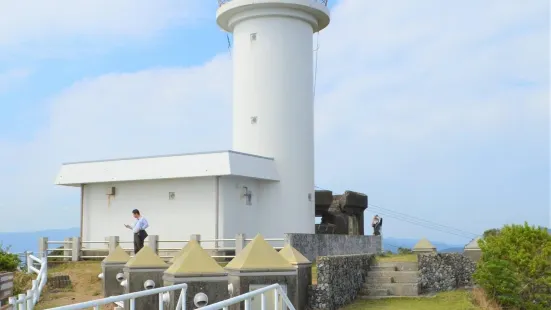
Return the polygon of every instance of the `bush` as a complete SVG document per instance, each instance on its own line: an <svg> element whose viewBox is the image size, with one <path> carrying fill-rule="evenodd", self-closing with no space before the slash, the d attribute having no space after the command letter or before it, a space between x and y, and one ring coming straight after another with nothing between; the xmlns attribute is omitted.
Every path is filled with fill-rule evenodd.
<svg viewBox="0 0 551 310"><path fill-rule="evenodd" d="M21 262L17 254L12 254L8 253L9 249L9 247L8 247L4 249L0 243L0 272L12 272L16 271Z"/></svg>
<svg viewBox="0 0 551 310"><path fill-rule="evenodd" d="M545 228L530 226L526 223L522 225L507 225L501 229L488 234L479 241L479 245L482 251L482 256L474 276L475 281L484 289L489 296L493 298L505 308L515 308L531 310L551 309L551 236Z"/></svg>
<svg viewBox="0 0 551 310"><path fill-rule="evenodd" d="M407 254L411 254L414 252L411 249L407 248L399 247L397 251L399 252L397 253L403 255Z"/></svg>

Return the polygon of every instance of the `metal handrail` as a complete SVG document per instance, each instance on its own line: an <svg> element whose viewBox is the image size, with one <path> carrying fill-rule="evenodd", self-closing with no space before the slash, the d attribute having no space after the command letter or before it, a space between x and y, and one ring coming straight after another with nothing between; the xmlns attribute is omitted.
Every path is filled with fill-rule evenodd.
<svg viewBox="0 0 551 310"><path fill-rule="evenodd" d="M29 310L34 308L34 306L39 300L42 291L47 281L48 264L47 263L47 255L48 254L44 253L42 258L39 258L29 253L26 258L27 262L27 273L36 273L38 277L34 280L32 280L32 286L30 290L28 290L26 294L19 294L17 298L15 297L9 297L9 304L14 306L14 308L25 309ZM34 265L35 262L40 264L40 269L35 268Z"/></svg>
<svg viewBox="0 0 551 310"><path fill-rule="evenodd" d="M328 5L328 0L311 0L311 1L320 3L326 6ZM218 0L219 7L223 5L232 1L233 0Z"/></svg>
<svg viewBox="0 0 551 310"><path fill-rule="evenodd" d="M181 293L177 303L176 310L181 310L186 308L186 294L188 285L184 283L170 286L162 287L136 292L100 299L60 307L50 308L47 310L77 310L91 308L100 309L100 306L126 301L130 301L130 309L135 310L135 299L142 297L159 294L159 309L164 310L164 304L170 296L164 294L172 291L181 290Z"/></svg>
<svg viewBox="0 0 551 310"><path fill-rule="evenodd" d="M296 310L286 294L283 291L279 284L273 284L268 286L222 301L209 305L200 308L203 310L207 310L228 309L228 307L245 301L245 309L251 309L251 302L252 298L261 295L261 310L267 309L266 300L266 293L273 291L274 297L274 309L279 309L279 296L281 296L283 300L284 305L290 310Z"/></svg>

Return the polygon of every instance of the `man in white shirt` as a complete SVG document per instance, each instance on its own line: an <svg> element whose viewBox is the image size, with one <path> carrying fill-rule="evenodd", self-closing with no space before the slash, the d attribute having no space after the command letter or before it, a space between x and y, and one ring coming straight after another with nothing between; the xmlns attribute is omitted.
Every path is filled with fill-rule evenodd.
<svg viewBox="0 0 551 310"><path fill-rule="evenodd" d="M134 239L134 253L136 254L143 248L145 239L148 235L146 230L149 226L147 220L142 216L140 214L139 210L135 209L132 212L133 216L136 220L133 226L125 224L126 228L133 230Z"/></svg>

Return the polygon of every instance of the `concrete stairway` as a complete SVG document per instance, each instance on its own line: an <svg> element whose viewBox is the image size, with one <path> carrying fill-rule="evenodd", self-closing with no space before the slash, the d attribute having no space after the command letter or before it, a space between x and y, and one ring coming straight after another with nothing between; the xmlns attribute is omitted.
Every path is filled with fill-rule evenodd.
<svg viewBox="0 0 551 310"><path fill-rule="evenodd" d="M364 299L374 299L400 297L411 297L419 295L418 272L418 267L417 262L386 262L376 264L371 266L367 276L366 282L360 292L359 298Z"/></svg>

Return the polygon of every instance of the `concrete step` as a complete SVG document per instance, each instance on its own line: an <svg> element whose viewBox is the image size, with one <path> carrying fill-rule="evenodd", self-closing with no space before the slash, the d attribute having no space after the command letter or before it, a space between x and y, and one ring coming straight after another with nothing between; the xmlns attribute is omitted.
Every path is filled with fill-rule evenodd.
<svg viewBox="0 0 551 310"><path fill-rule="evenodd" d="M388 290L388 295L397 296L419 296L419 285L416 283L388 283L378 284L372 283L374 284L366 284L362 287L361 291L362 295L368 295L372 292L384 290Z"/></svg>
<svg viewBox="0 0 551 310"><path fill-rule="evenodd" d="M367 274L367 280L371 279L386 278L390 277L393 283L418 283L418 271L369 271Z"/></svg>
<svg viewBox="0 0 551 310"><path fill-rule="evenodd" d="M378 269L380 268L382 270L386 270L386 268L392 268L393 270L402 271L417 271L418 269L418 263L416 262L380 262L371 266L372 268L374 267Z"/></svg>
<svg viewBox="0 0 551 310"><path fill-rule="evenodd" d="M396 267L394 266L380 266L372 265L371 267L370 265L370 270L373 271L397 271Z"/></svg>
<svg viewBox="0 0 551 310"><path fill-rule="evenodd" d="M392 278L393 277L387 276L385 277L367 277L366 282L366 284L372 284L372 283L376 284L393 283Z"/></svg>
<svg viewBox="0 0 551 310"><path fill-rule="evenodd" d="M364 296L365 297L386 297L390 296L389 293L390 292L386 289L372 289L368 290L366 289L362 289L359 294L360 297Z"/></svg>

